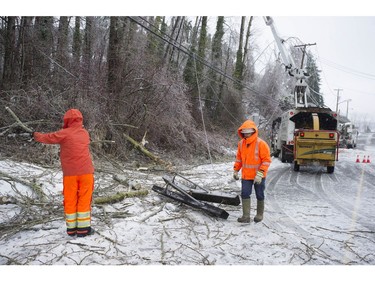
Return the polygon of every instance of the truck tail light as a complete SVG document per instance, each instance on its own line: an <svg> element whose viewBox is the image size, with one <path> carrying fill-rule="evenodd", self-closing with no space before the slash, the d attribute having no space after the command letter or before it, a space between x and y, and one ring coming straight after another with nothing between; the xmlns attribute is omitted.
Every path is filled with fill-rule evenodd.
<svg viewBox="0 0 375 281"><path fill-rule="evenodd" d="M329 138L334 138L335 134L334 136L334 133L329 133Z"/></svg>
<svg viewBox="0 0 375 281"><path fill-rule="evenodd" d="M304 137L305 136L304 132L301 132L300 135L300 137Z"/></svg>

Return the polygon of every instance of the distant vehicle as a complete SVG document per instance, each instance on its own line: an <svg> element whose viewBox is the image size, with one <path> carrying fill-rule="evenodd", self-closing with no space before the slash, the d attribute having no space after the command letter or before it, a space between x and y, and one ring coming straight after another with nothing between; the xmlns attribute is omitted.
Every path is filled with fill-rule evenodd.
<svg viewBox="0 0 375 281"><path fill-rule="evenodd" d="M352 148L356 148L357 144L358 135L359 133L356 127L350 122L346 122L348 123L341 124L339 130L340 135L339 142L339 146L341 147L345 147L349 149Z"/></svg>

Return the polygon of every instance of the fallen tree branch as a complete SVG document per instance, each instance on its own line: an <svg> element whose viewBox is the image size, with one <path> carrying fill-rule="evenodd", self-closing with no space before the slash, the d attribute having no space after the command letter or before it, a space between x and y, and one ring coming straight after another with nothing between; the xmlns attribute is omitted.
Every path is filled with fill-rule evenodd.
<svg viewBox="0 0 375 281"><path fill-rule="evenodd" d="M136 190L138 191L120 192L110 196L100 197L94 199L94 204L107 204L116 203L121 201L125 198L136 197L141 196L145 196L148 194L148 190Z"/></svg>
<svg viewBox="0 0 375 281"><path fill-rule="evenodd" d="M9 107L5 107L5 108L13 117L16 121L16 123L26 131L26 132L31 133L34 131L28 127L23 123L21 121L17 116Z"/></svg>
<svg viewBox="0 0 375 281"><path fill-rule="evenodd" d="M157 214L162 211L165 205L165 203L156 210L155 211L148 215L144 218L140 220L140 222L144 222L150 218L151 217Z"/></svg>
<svg viewBox="0 0 375 281"><path fill-rule="evenodd" d="M133 144L133 146L145 155L156 162L160 164L164 165L169 169L173 168L172 167L172 164L161 159L149 151L142 145L129 136L124 133L124 137L131 143Z"/></svg>
<svg viewBox="0 0 375 281"><path fill-rule="evenodd" d="M124 180L120 179L117 175L113 175L113 179L123 185L129 187L129 180Z"/></svg>
<svg viewBox="0 0 375 281"><path fill-rule="evenodd" d="M38 199L42 201L45 201L46 197L46 195L43 191L40 185L39 185L35 182L27 182L23 180L12 176L6 173L0 171L0 176L2 176L6 178L8 178L13 181L16 182L20 183L31 188L33 192L37 195Z"/></svg>

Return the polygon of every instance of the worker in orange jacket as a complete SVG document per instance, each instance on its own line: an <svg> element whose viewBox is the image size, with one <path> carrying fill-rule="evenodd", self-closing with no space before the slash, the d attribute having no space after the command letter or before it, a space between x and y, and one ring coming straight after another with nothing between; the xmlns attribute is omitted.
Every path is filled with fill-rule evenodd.
<svg viewBox="0 0 375 281"><path fill-rule="evenodd" d="M63 184L64 210L67 229L67 235L74 236L83 237L87 235L93 234L94 230L91 227L91 209L92 195L94 187L94 169L89 148L90 142L90 138L87 130L83 128L83 117L81 113L78 109L70 109L65 114L63 118L63 128L58 131L50 133L44 133L34 132L33 136L36 141L47 144L60 144L60 158L63 174Z"/></svg>
<svg viewBox="0 0 375 281"><path fill-rule="evenodd" d="M241 195L243 212L243 216L237 219L238 222L245 223L250 223L250 211L251 203L250 196L252 192L252 186L254 185L257 201L257 213L254 219L255 222L259 222L263 219L264 207L264 202L265 198L264 194L266 177L268 169L271 163L271 159L269 146L265 141L258 137L258 129L255 123L251 120L247 120L238 128L238 134L241 139L238 143L238 147L234 167L234 172L233 176L237 181L239 178L238 172L242 169L242 180Z"/></svg>

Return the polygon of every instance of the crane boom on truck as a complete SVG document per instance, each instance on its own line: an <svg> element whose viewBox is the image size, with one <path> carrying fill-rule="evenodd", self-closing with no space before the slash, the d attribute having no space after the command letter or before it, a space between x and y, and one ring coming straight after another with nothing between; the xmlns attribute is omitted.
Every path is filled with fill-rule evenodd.
<svg viewBox="0 0 375 281"><path fill-rule="evenodd" d="M275 40L278 47L286 69L290 76L294 77L295 81L294 93L295 107L308 107L307 100L307 93L308 87L305 79L309 76L305 69L303 69L302 65L298 68L293 58L287 50L284 44L285 40L281 39L279 36L275 26L274 21L269 15L264 18L266 24L270 27Z"/></svg>
<svg viewBox="0 0 375 281"><path fill-rule="evenodd" d="M295 107L285 112L279 117L274 120L272 124L271 141L272 155L280 157L282 162L294 162L294 171L299 171L301 165L308 165L317 163L326 167L328 173L332 173L334 170L335 161L337 161L338 144L337 121L337 114L327 107L321 107L307 102L307 96L309 89L306 80L309 76L303 67L303 57L299 68L284 45L285 41L279 37L275 26L274 21L270 16L264 17L266 25L270 26L272 32L289 75L295 79L294 93Z"/></svg>

